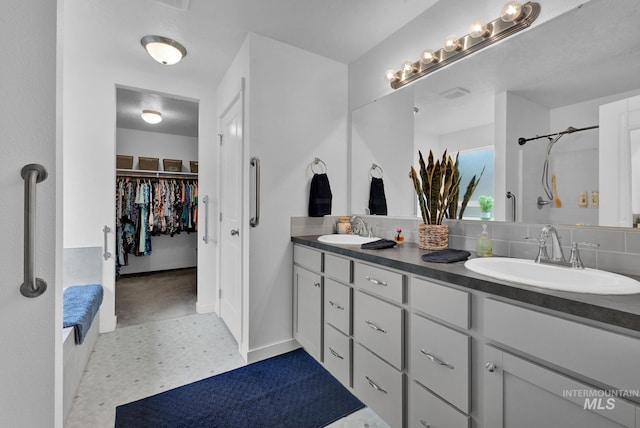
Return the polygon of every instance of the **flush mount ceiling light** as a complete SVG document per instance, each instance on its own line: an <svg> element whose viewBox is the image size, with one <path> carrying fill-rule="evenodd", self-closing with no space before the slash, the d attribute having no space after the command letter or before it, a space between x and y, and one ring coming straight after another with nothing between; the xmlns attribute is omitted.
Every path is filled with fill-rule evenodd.
<svg viewBox="0 0 640 428"><path fill-rule="evenodd" d="M146 49L150 56L158 62L165 65L172 65L178 63L187 53L186 48L178 42L167 37L152 35L147 35L142 38L141 41L142 46Z"/></svg>
<svg viewBox="0 0 640 428"><path fill-rule="evenodd" d="M150 124L157 124L161 122L162 120L162 116L160 112L152 110L143 110L141 117L144 121Z"/></svg>
<svg viewBox="0 0 640 428"><path fill-rule="evenodd" d="M536 20L540 13L540 4L535 2L528 2L522 5L517 1L510 1L504 5L499 17L488 23L483 20L476 20L471 25L469 34L459 38L453 35L446 38L443 47L436 51L428 49L423 51L418 61L405 61L402 65L400 70L388 70L385 74L385 78L393 89L398 89L430 73L454 62L472 53L480 50L496 42L512 35L528 27Z"/></svg>

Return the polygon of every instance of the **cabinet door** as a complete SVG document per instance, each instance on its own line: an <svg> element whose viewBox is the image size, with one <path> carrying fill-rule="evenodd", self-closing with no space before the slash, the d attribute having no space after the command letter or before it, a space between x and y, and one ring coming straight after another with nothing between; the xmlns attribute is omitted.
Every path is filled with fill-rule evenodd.
<svg viewBox="0 0 640 428"><path fill-rule="evenodd" d="M317 360L321 362L322 356L322 277L315 273L309 271L298 266L294 266L294 337L305 350Z"/></svg>
<svg viewBox="0 0 640 428"><path fill-rule="evenodd" d="M637 407L625 400L606 396L603 391L490 346L485 346L486 369L484 378L485 384L484 396L485 404L485 427L498 428L528 428L551 427L574 428L599 428L620 427L635 428Z"/></svg>

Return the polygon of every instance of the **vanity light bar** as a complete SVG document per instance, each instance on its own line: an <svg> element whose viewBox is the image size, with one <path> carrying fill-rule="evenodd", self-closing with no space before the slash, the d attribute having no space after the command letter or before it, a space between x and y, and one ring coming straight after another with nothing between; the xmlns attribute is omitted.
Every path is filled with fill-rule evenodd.
<svg viewBox="0 0 640 428"><path fill-rule="evenodd" d="M470 33L456 40L453 36L448 36L444 47L436 51L426 50L422 53L420 60L415 62L405 61L399 71L390 70L385 73L385 77L393 89L398 89L432 72L448 65L468 55L514 34L528 27L536 20L540 13L540 4L535 2L528 2L520 6L518 2L511 1L505 5L500 17L486 24L486 28L476 28L480 25L484 27L480 21L476 21L472 24ZM519 16L511 14L513 10L519 11Z"/></svg>

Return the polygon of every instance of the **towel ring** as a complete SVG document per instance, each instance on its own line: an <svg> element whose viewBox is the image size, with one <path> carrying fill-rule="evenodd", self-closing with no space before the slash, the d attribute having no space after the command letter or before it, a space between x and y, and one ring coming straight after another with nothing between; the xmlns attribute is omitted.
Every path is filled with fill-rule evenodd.
<svg viewBox="0 0 640 428"><path fill-rule="evenodd" d="M383 178L383 171L381 167L375 163L373 163L369 171L369 179L373 178L373 177L381 179ZM373 173L377 171L379 171L379 177L376 177Z"/></svg>
<svg viewBox="0 0 640 428"><path fill-rule="evenodd" d="M312 163L311 164L311 171L315 174L319 174L314 170L314 166L320 165L320 171L319 173L326 173L327 169L326 163L320 159L316 157Z"/></svg>

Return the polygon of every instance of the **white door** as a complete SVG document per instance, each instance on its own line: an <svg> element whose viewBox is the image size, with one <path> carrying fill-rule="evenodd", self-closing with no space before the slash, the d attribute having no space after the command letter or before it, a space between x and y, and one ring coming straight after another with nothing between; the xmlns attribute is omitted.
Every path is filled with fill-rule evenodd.
<svg viewBox="0 0 640 428"><path fill-rule="evenodd" d="M221 212L220 243L220 272L220 315L238 343L242 344L242 247L243 235L248 228L243 228L242 215L242 176L243 142L242 97L238 96L221 118L222 133L221 138L220 174L221 180L220 208Z"/></svg>
<svg viewBox="0 0 640 428"><path fill-rule="evenodd" d="M3 2L0 17L0 38L3 42L3 55L13 59L0 62L0 79L2 83L2 100L0 104L0 212L4 213L0 226L0 270L2 278L0 282L0 367L0 427L46 427L61 426L61 388L56 388L56 374L61 375L61 307L61 289L56 280L56 224L56 187L62 185L56 182L56 2L20 2ZM23 281L24 217L23 213L24 181L21 176L22 166L32 163L42 164L48 172L48 178L36 185L36 204L35 275L48 283L45 292L37 297L24 297L19 290ZM60 401L56 405L56 394Z"/></svg>

